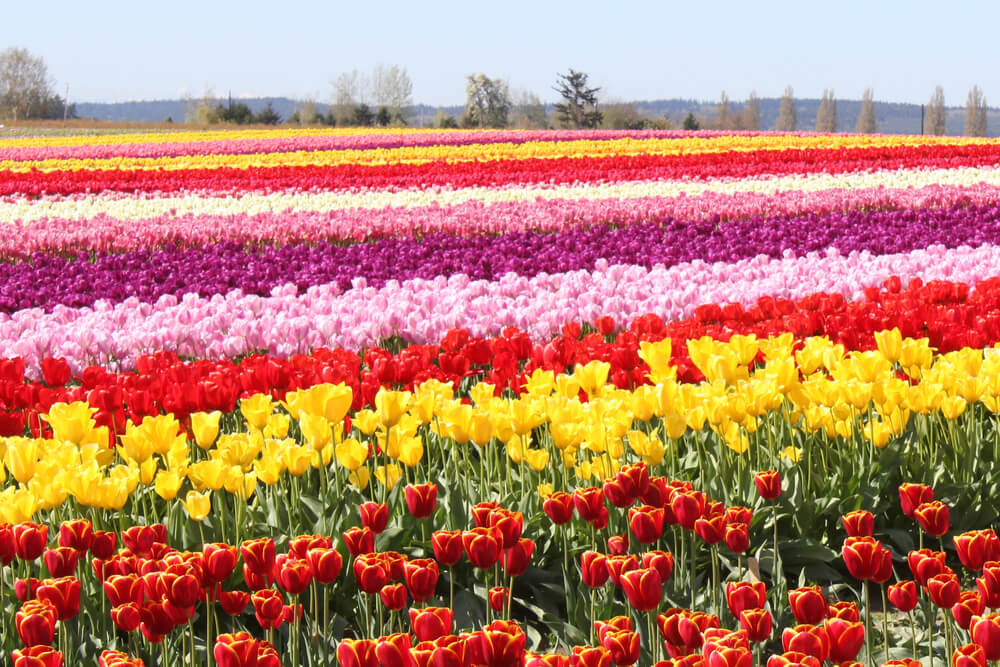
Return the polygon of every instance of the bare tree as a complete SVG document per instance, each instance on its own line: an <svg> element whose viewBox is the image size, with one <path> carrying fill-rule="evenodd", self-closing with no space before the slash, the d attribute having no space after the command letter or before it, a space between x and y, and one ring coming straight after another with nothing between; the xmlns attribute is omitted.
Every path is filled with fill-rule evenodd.
<svg viewBox="0 0 1000 667"><path fill-rule="evenodd" d="M341 73L332 83L334 87L332 105L330 112L336 120L338 125L353 123L355 108L370 101L370 93L371 87L368 77L364 74L355 69L350 72Z"/></svg>
<svg viewBox="0 0 1000 667"><path fill-rule="evenodd" d="M725 91L722 91L717 109L716 125L719 130L726 130L731 129L730 107L729 98Z"/></svg>
<svg viewBox="0 0 1000 667"><path fill-rule="evenodd" d="M967 100L965 120L965 135L975 137L985 137L987 132L987 124L986 115L987 107L986 100L981 90L978 85L974 85L970 91Z"/></svg>
<svg viewBox="0 0 1000 667"><path fill-rule="evenodd" d="M14 120L23 119L33 115L47 115L45 107L56 98L52 90L53 84L49 77L47 67L42 58L33 56L26 49L12 48L0 52L0 113L8 115Z"/></svg>
<svg viewBox="0 0 1000 667"><path fill-rule="evenodd" d="M751 91L749 96L743 109L742 118L742 129L753 131L760 131L760 102L755 91Z"/></svg>
<svg viewBox="0 0 1000 667"><path fill-rule="evenodd" d="M797 125L797 119L792 86L787 86L780 101L778 116L775 129L780 132L795 132Z"/></svg>
<svg viewBox="0 0 1000 667"><path fill-rule="evenodd" d="M545 107L538 95L531 91L517 90L512 92L512 116L511 124L516 127L525 129L546 128L548 122Z"/></svg>
<svg viewBox="0 0 1000 667"><path fill-rule="evenodd" d="M817 114L816 127L816 132L837 132L837 117L836 102L834 98L834 90L825 88Z"/></svg>
<svg viewBox="0 0 1000 667"><path fill-rule="evenodd" d="M467 97L465 112L462 119L462 125L470 127L486 127L501 128L507 126L511 103L508 84L501 79L491 79L484 74L480 73L475 75L467 75L466 93Z"/></svg>
<svg viewBox="0 0 1000 667"><path fill-rule="evenodd" d="M868 134L877 132L877 127L873 96L873 89L869 87L865 89L863 94L860 112L856 124L856 131L859 133L864 133Z"/></svg>
<svg viewBox="0 0 1000 667"><path fill-rule="evenodd" d="M393 119L405 122L406 114L408 107L412 106L412 83L405 67L401 67L397 65L387 66L380 64L375 67L369 80L373 104L378 107L385 107Z"/></svg>
<svg viewBox="0 0 1000 667"><path fill-rule="evenodd" d="M929 101L927 108L925 126L927 134L941 136L945 134L946 130L946 123L945 100L942 86L938 85L935 90Z"/></svg>

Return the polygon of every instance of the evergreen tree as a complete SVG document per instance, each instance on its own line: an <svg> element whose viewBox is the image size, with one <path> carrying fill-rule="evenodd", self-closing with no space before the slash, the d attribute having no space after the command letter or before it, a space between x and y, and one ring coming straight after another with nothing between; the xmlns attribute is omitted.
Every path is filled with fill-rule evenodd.
<svg viewBox="0 0 1000 667"><path fill-rule="evenodd" d="M553 89L561 95L563 101L554 105L555 110L558 115L562 126L579 129L584 128L596 128L602 122L602 114L597 108L597 94L599 87L588 87L587 83L588 75L584 73L570 69L568 74L558 74L558 83Z"/></svg>
<svg viewBox="0 0 1000 667"><path fill-rule="evenodd" d="M836 102L834 98L834 93L832 89L825 89L823 95L817 114L815 130L818 132L823 132L832 133L837 131L837 117Z"/></svg>

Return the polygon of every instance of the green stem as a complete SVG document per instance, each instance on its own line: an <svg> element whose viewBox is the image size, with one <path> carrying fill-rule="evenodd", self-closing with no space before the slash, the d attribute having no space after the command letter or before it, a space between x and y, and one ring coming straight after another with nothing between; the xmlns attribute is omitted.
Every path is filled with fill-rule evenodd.
<svg viewBox="0 0 1000 667"><path fill-rule="evenodd" d="M889 662L889 642L888 619L888 604L885 584L880 585L883 609L882 607L883 633L883 640L884 646L885 662Z"/></svg>
<svg viewBox="0 0 1000 667"><path fill-rule="evenodd" d="M874 658L871 646L871 609L869 585L867 580L863 580L863 592L865 607L865 632L866 658L869 665L874 667Z"/></svg>

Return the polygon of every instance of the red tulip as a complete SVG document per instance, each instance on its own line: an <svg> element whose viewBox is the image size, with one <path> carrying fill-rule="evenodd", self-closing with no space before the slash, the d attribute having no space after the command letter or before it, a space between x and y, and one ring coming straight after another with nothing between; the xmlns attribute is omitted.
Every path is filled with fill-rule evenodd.
<svg viewBox="0 0 1000 667"><path fill-rule="evenodd" d="M494 501L479 502L471 508L471 513L475 527L480 528L486 528L490 527L490 516L496 509L503 509L500 504Z"/></svg>
<svg viewBox="0 0 1000 667"><path fill-rule="evenodd" d="M14 649L11 654L13 662L13 667L62 667L64 659L63 654L59 651L48 646L42 645L33 646L21 649Z"/></svg>
<svg viewBox="0 0 1000 667"><path fill-rule="evenodd" d="M642 554L641 566L644 568L651 568L656 569L659 573L663 582L669 580L672 575L674 568L674 558L671 553L663 551L656 550L646 552Z"/></svg>
<svg viewBox="0 0 1000 667"><path fill-rule="evenodd" d="M489 589L487 597L490 606L496 613L501 613L505 610L509 593L509 591L506 587L496 586Z"/></svg>
<svg viewBox="0 0 1000 667"><path fill-rule="evenodd" d="M141 579L135 575L112 575L103 582L103 589L112 607L131 602L139 605L141 604L143 595L143 583Z"/></svg>
<svg viewBox="0 0 1000 667"><path fill-rule="evenodd" d="M760 471L755 475L754 480L756 486L759 494L764 500L773 500L777 498L781 495L781 479L780 474L777 470Z"/></svg>
<svg viewBox="0 0 1000 667"><path fill-rule="evenodd" d="M827 616L827 601L819 585L788 590L789 604L794 617L799 624L816 625Z"/></svg>
<svg viewBox="0 0 1000 667"><path fill-rule="evenodd" d="M613 585L620 588L621 584L620 577L626 572L639 569L639 559L633 553L628 555L614 556L608 556L606 562L610 580L612 581Z"/></svg>
<svg viewBox="0 0 1000 667"><path fill-rule="evenodd" d="M458 530L453 531L439 530L432 533L432 545L435 559L442 565L450 567L454 565L460 560L463 553L462 532Z"/></svg>
<svg viewBox="0 0 1000 667"><path fill-rule="evenodd" d="M891 604L900 611L905 612L912 611L916 606L918 599L918 591L916 582L909 580L904 580L892 585L888 587L888 598Z"/></svg>
<svg viewBox="0 0 1000 667"><path fill-rule="evenodd" d="M766 588L762 582L753 582L742 581L726 583L726 598L727 604L733 616L738 619L742 611L749 609L762 609L766 603Z"/></svg>
<svg viewBox="0 0 1000 667"><path fill-rule="evenodd" d="M615 631L624 630L634 631L635 627L631 617L623 615L619 615L607 620L596 620L593 624L599 642L603 644L605 634Z"/></svg>
<svg viewBox="0 0 1000 667"><path fill-rule="evenodd" d="M767 667L820 667L821 662L812 656L799 651L787 651L780 655L774 655L769 658L767 663Z"/></svg>
<svg viewBox="0 0 1000 667"><path fill-rule="evenodd" d="M376 650L376 642L368 639L344 639L338 644L337 651L337 655L338 661L341 667L378 667L379 665L375 650Z"/></svg>
<svg viewBox="0 0 1000 667"><path fill-rule="evenodd" d="M854 660L863 645L865 637L863 623L856 621L849 621L837 618L832 618L827 620L825 627L826 632L829 638L830 650L829 658L832 662L837 663Z"/></svg>
<svg viewBox="0 0 1000 667"><path fill-rule="evenodd" d="M949 511L948 507L939 501L924 502L916 508L913 513L915 518L918 522L923 530L929 535L938 537L943 535L948 532L949 526Z"/></svg>
<svg viewBox="0 0 1000 667"><path fill-rule="evenodd" d="M216 663L219 667L256 667L258 663L259 641L246 632L239 632L228 634L220 634L217 638L213 650Z"/></svg>
<svg viewBox="0 0 1000 667"><path fill-rule="evenodd" d="M650 484L650 476L648 466L643 462L639 462L623 466L616 475L615 480L634 498L638 498L646 493Z"/></svg>
<svg viewBox="0 0 1000 667"><path fill-rule="evenodd" d="M987 663L985 651L982 646L974 643L959 646L954 652L952 658L952 667L987 667Z"/></svg>
<svg viewBox="0 0 1000 667"><path fill-rule="evenodd" d="M605 481L602 488L606 499L612 506L622 509L631 506L636 500L637 496L631 484L627 482L623 484L620 480L613 478Z"/></svg>
<svg viewBox="0 0 1000 667"><path fill-rule="evenodd" d="M32 561L38 558L44 550L47 540L48 526L26 522L13 526L13 534L15 545L15 552L18 559L25 561Z"/></svg>
<svg viewBox="0 0 1000 667"><path fill-rule="evenodd" d="M49 601L32 600L24 603L15 615L15 623L19 638L26 647L38 645L51 645L54 637L55 625L57 618L57 610Z"/></svg>
<svg viewBox="0 0 1000 667"><path fill-rule="evenodd" d="M738 613L740 625L747 633L749 641L756 642L763 642L769 639L771 635L773 627L773 620L770 612L762 608L747 608Z"/></svg>
<svg viewBox="0 0 1000 667"><path fill-rule="evenodd" d="M987 607L994 608L1000 607L1000 562L994 561L985 563L982 571L983 576L976 579L977 588Z"/></svg>
<svg viewBox="0 0 1000 667"><path fill-rule="evenodd" d="M496 621L479 632L479 640L485 664L494 667L520 667L523 662L524 648L526 641L526 634L513 622Z"/></svg>
<svg viewBox="0 0 1000 667"><path fill-rule="evenodd" d="M609 667L611 663L611 652L602 646L594 647L585 647L575 646L570 657L570 663L571 667Z"/></svg>
<svg viewBox="0 0 1000 667"><path fill-rule="evenodd" d="M79 552L75 549L70 547L57 547L44 550L43 560L51 576L55 578L69 576L73 574L76 570Z"/></svg>
<svg viewBox="0 0 1000 667"><path fill-rule="evenodd" d="M290 539L288 546L289 555L294 555L294 558L305 561L308 550L312 548L332 548L332 541L330 537L319 535L299 535Z"/></svg>
<svg viewBox="0 0 1000 667"><path fill-rule="evenodd" d="M933 501L934 497L933 489L929 486L923 484L913 483L902 483L898 489L900 502L902 510L905 516L912 519L914 518L914 512L921 504Z"/></svg>
<svg viewBox="0 0 1000 667"><path fill-rule="evenodd" d="M840 517L846 532L849 537L872 537L874 526L874 515L870 512L866 510L855 510Z"/></svg>
<svg viewBox="0 0 1000 667"><path fill-rule="evenodd" d="M675 491L671 498L671 509L679 524L687 530L694 530L697 521L704 513L707 501L706 496L699 491ZM721 531L719 539L721 541Z"/></svg>
<svg viewBox="0 0 1000 667"><path fill-rule="evenodd" d="M239 549L244 561L245 567L255 574L268 577L272 576L276 557L276 553L274 541L268 537L244 541Z"/></svg>
<svg viewBox="0 0 1000 667"><path fill-rule="evenodd" d="M753 515L753 510L747 507L739 506L731 506L726 509L725 514L727 524L742 524L749 528Z"/></svg>
<svg viewBox="0 0 1000 667"><path fill-rule="evenodd" d="M571 662L569 656L554 653L546 654L534 654L529 652L525 654L524 667L570 667Z"/></svg>
<svg viewBox="0 0 1000 667"><path fill-rule="evenodd" d="M782 643L785 651L798 651L814 657L822 663L830 655L830 639L824 627L807 624L801 624L791 628L785 628L782 634Z"/></svg>
<svg viewBox="0 0 1000 667"><path fill-rule="evenodd" d="M972 617L981 615L985 610L985 605L982 599L976 591L964 591L960 593L958 601L953 605L951 611L957 625L964 630L968 630Z"/></svg>
<svg viewBox="0 0 1000 667"><path fill-rule="evenodd" d="M593 551L586 551L581 554L581 579L584 584L591 588L598 588L604 585L608 580L610 573L608 568L606 556Z"/></svg>
<svg viewBox="0 0 1000 667"><path fill-rule="evenodd" d="M730 648L724 647L712 652L707 662L708 667L751 667L753 660L752 654L748 649L742 648Z"/></svg>
<svg viewBox="0 0 1000 667"><path fill-rule="evenodd" d="M535 546L534 541L526 538L520 538L516 544L503 552L502 563L504 570L508 576L514 577L521 576L528 568Z"/></svg>
<svg viewBox="0 0 1000 667"><path fill-rule="evenodd" d="M946 608L951 608L957 603L961 592L960 582L955 574L950 572L945 572L932 577L927 581L926 589L933 604L939 607Z"/></svg>
<svg viewBox="0 0 1000 667"><path fill-rule="evenodd" d="M638 662L640 654L640 635L633 631L624 629L622 630L613 630L605 633L601 641L602 646L608 650L611 655L611 661L616 665L625 666L632 665Z"/></svg>
<svg viewBox="0 0 1000 667"><path fill-rule="evenodd" d="M134 602L129 602L122 604L113 606L110 613L111 618L115 625L123 631L127 633L133 632L139 629L142 620L141 609L140 605Z"/></svg>
<svg viewBox="0 0 1000 667"><path fill-rule="evenodd" d="M415 601L423 603L432 597L436 588L439 577L438 563L434 560L425 558L408 561L405 565L405 583Z"/></svg>
<svg viewBox="0 0 1000 667"><path fill-rule="evenodd" d="M490 528L475 528L462 533L462 540L465 553L470 562L478 569L487 569L495 565L501 555L502 539L497 530Z"/></svg>
<svg viewBox="0 0 1000 667"><path fill-rule="evenodd" d="M140 557L154 556L155 545L165 545L167 536L165 524L134 525L121 533L123 543L128 550Z"/></svg>
<svg viewBox="0 0 1000 667"><path fill-rule="evenodd" d="M607 540L607 549L608 555L624 555L628 553L629 547L629 541L627 533L609 536Z"/></svg>
<svg viewBox="0 0 1000 667"><path fill-rule="evenodd" d="M591 488L577 489L573 495L574 504L577 512L582 519L588 522L593 522L601 516L601 510L606 509L604 505L604 493L602 488Z"/></svg>
<svg viewBox="0 0 1000 667"><path fill-rule="evenodd" d="M427 483L418 485L408 485L404 490L405 498L408 509L411 515L417 519L421 519L429 517L433 512L435 508L438 488L436 484L432 483Z"/></svg>
<svg viewBox="0 0 1000 667"><path fill-rule="evenodd" d="M280 587L292 595L301 595L307 588L312 579L312 572L310 566L306 561L295 558L284 558L276 567L276 580Z"/></svg>
<svg viewBox="0 0 1000 667"><path fill-rule="evenodd" d="M28 579L23 579L19 578L15 579L14 586L15 595L20 602L24 602L36 599L37 590L42 584L41 580L32 577Z"/></svg>
<svg viewBox="0 0 1000 667"><path fill-rule="evenodd" d="M891 553L881 545L879 541L869 537L847 537L842 548L842 555L848 570L855 579L864 580L884 581L891 576Z"/></svg>
<svg viewBox="0 0 1000 667"><path fill-rule="evenodd" d="M927 581L932 577L945 571L946 566L945 563L946 556L944 552L938 552L926 549L910 551L908 555L908 565L917 583L921 586L925 586Z"/></svg>
<svg viewBox="0 0 1000 667"><path fill-rule="evenodd" d="M569 522L573 517L574 507L573 500L573 496L565 492L555 492L547 497L543 503L543 510L553 523L557 525L563 525Z"/></svg>
<svg viewBox="0 0 1000 667"><path fill-rule="evenodd" d="M284 599L279 591L270 589L251 592L251 600L258 620L273 621L280 620L284 612ZM261 623L263 628L265 623Z"/></svg>
<svg viewBox="0 0 1000 667"><path fill-rule="evenodd" d="M306 560L313 578L320 584L328 585L334 582L340 575L343 565L343 559L337 550L331 547L310 548L306 554Z"/></svg>
<svg viewBox="0 0 1000 667"><path fill-rule="evenodd" d="M117 534L110 531L103 531L95 530L93 533L93 538L90 545L90 552L96 559L105 560L111 557L114 553L117 541Z"/></svg>
<svg viewBox="0 0 1000 667"><path fill-rule="evenodd" d="M396 633L379 638L376 644L375 653L379 663L383 667L410 667L410 650L412 646L410 635L406 633Z"/></svg>
<svg viewBox="0 0 1000 667"><path fill-rule="evenodd" d="M379 594L381 601L386 608L395 611L399 611L406 607L408 600L407 590L404 584L399 583L395 584L387 584L380 589Z"/></svg>
<svg viewBox="0 0 1000 667"><path fill-rule="evenodd" d="M232 574L235 569L239 556L236 547L223 543L208 543L203 545L202 552L203 575L207 584L220 583L226 581Z"/></svg>
<svg viewBox="0 0 1000 667"><path fill-rule="evenodd" d="M970 570L981 571L985 563L1000 558L1000 540L992 529L965 532L953 538L958 556L963 566Z"/></svg>
<svg viewBox="0 0 1000 667"><path fill-rule="evenodd" d="M631 508L628 513L629 526L637 541L643 544L651 544L658 541L663 532L664 518L664 512L662 508L656 508L646 505L635 508Z"/></svg>
<svg viewBox="0 0 1000 667"><path fill-rule="evenodd" d="M359 588L364 592L371 595L378 593L385 584L389 582L389 577L384 559L377 554L360 554L355 559L353 565L353 573Z"/></svg>
<svg viewBox="0 0 1000 667"><path fill-rule="evenodd" d="M60 524L58 542L59 546L72 548L82 555L90 549L94 537L92 525L88 519L75 519L64 521Z"/></svg>
<svg viewBox="0 0 1000 667"><path fill-rule="evenodd" d="M235 616L243 613L250 601L250 593L241 591L224 591L219 594L218 598L221 606L225 613L231 616Z"/></svg>
<svg viewBox="0 0 1000 667"><path fill-rule="evenodd" d="M854 602L846 601L841 601L828 605L827 618L836 618L849 621L860 621L860 612L857 606Z"/></svg>
<svg viewBox="0 0 1000 667"><path fill-rule="evenodd" d="M747 524L741 523L726 523L723 539L728 549L734 553L739 554L745 553L749 548L749 529Z"/></svg>
<svg viewBox="0 0 1000 667"><path fill-rule="evenodd" d="M0 566L6 566L10 564L16 556L16 546L13 528L10 524L0 524Z"/></svg>
<svg viewBox="0 0 1000 667"><path fill-rule="evenodd" d="M389 516L388 506L382 503L366 502L360 506L360 515L362 526L368 528L376 535L384 531L387 525Z"/></svg>
<svg viewBox="0 0 1000 667"><path fill-rule="evenodd" d="M341 533L349 553L353 558L363 554L369 554L375 551L375 535L373 531L366 527L353 527Z"/></svg>
<svg viewBox="0 0 1000 667"><path fill-rule="evenodd" d="M1000 659L1000 614L993 614L985 616L974 616L971 620L969 630L972 641L984 649L986 660L992 662Z"/></svg>
<svg viewBox="0 0 1000 667"><path fill-rule="evenodd" d="M661 603L663 582L658 572L651 568L645 568L623 573L620 578L621 586L630 604L639 611L650 611L656 608Z"/></svg>
<svg viewBox="0 0 1000 667"><path fill-rule="evenodd" d="M76 577L68 576L56 579L43 581L36 591L37 600L50 602L56 611L56 618L60 621L65 621L76 617L80 610L80 603L81 583Z"/></svg>
<svg viewBox="0 0 1000 667"><path fill-rule="evenodd" d="M450 608L430 607L416 609L411 607L409 611L410 622L412 631L419 641L430 641L451 633L453 620L453 612Z"/></svg>

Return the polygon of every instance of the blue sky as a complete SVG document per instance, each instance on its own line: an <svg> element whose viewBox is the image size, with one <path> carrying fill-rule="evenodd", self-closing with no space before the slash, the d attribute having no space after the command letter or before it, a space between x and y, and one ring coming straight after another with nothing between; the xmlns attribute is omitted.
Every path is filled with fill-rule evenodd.
<svg viewBox="0 0 1000 667"><path fill-rule="evenodd" d="M949 105L963 105L970 86L979 84L992 106L1000 101L1000 67L995 55L996 26L1000 24L1000 3L925 1L755 2L748 0L629 2L590 1L420 2L270 2L112 0L4 2L0 2L0 49L18 45L45 59L60 95L68 83L70 100L88 102L175 98L187 93L198 97L209 89L220 95L309 97L328 102L336 75L354 69L369 71L378 63L404 65L413 81L415 101L438 105L464 103L464 75L476 72L507 79L512 88L531 91L550 102L557 73L572 68L588 73L605 99L632 100L676 97L716 101L724 89L732 100L742 100L753 89L762 97L776 97L790 84L798 97L820 97L824 88L833 88L838 98L859 98L864 88L873 86L876 100L923 103L940 83Z"/></svg>

